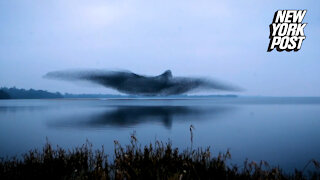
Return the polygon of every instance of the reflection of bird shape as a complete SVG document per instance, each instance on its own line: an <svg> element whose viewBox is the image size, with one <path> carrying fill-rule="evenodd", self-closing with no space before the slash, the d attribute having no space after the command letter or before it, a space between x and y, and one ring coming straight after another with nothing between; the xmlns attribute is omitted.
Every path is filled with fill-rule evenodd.
<svg viewBox="0 0 320 180"><path fill-rule="evenodd" d="M154 121L159 121L163 123L167 127L171 127L172 121L172 115L182 115L189 116L193 114L198 114L200 111L181 106L165 107L167 106L140 106L132 107L128 107L119 107L112 111L101 114L92 119L88 124L95 125L103 125L105 124L117 126L125 126L138 124L143 122Z"/></svg>
<svg viewBox="0 0 320 180"><path fill-rule="evenodd" d="M197 121L201 120L206 119L206 115L209 115L210 119L215 117L216 118L220 115L233 109L232 108L223 106L204 108L205 107L181 106L117 106L113 109L91 114L78 116L70 118L58 118L62 122L55 121L51 125L55 126L84 127L88 128L97 127L111 126L118 127L128 127L146 123L155 122L153 123L161 122L165 127L170 128L174 120L179 121L192 121L196 119ZM69 119L75 119L75 121L71 120Z"/></svg>
<svg viewBox="0 0 320 180"><path fill-rule="evenodd" d="M163 74L156 76L146 76L140 75L127 71L61 71L51 72L47 73L45 77L52 78L67 80L85 80L103 85L103 86L118 90L118 91L129 94L142 95L152 96L159 95L172 95L181 94L198 88L207 89L230 90L228 91L237 90L237 88L210 80L199 78L177 77L173 77L171 71L167 69Z"/></svg>

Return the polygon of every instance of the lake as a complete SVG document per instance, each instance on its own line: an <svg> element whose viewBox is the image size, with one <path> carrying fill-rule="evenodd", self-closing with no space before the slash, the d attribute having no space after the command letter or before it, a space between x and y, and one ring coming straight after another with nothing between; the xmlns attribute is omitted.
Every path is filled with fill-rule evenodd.
<svg viewBox="0 0 320 180"><path fill-rule="evenodd" d="M112 156L114 147L113 143L115 139L123 145L130 143L130 135L135 131L139 142L143 145L157 140L172 141L173 146L184 149L191 146L189 128L191 124L195 126L193 148L210 146L214 154L230 150L232 157L230 163L237 164L241 166L246 158L255 161L266 160L272 165L278 165L286 171L292 171L296 168L302 169L310 159L320 160L320 98L312 97L308 98L290 97L250 97L224 98L220 97L208 99L65 99L43 100L0 100L0 157L19 155L33 148L41 148L45 143L47 138L52 144L67 148L79 146L88 140L92 143L94 148L100 148L103 144L107 153Z"/></svg>

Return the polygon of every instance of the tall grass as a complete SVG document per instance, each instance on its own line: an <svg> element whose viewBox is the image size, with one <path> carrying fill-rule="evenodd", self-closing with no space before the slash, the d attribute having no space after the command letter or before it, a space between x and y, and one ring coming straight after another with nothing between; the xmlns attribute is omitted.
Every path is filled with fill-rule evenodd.
<svg viewBox="0 0 320 180"><path fill-rule="evenodd" d="M278 167L270 167L267 162L261 161L260 163L245 161L243 167L233 166L228 166L227 161L232 158L230 152L222 153L214 157L211 154L209 148L204 148L192 149L194 127L190 127L191 139L191 147L182 151L172 146L171 142L156 141L143 147L138 141L134 133L131 135L130 144L123 146L114 140L114 157L110 162L103 148L93 151L92 144L88 141L80 147L70 150L66 150L60 147L53 148L51 144L47 142L45 146L40 150L32 150L25 154L20 158L0 159L0 179L308 179L320 179L319 169L320 167L318 161L312 160L305 166L314 165L317 170L309 173L304 172L306 168L300 171L296 170L293 174L286 174Z"/></svg>

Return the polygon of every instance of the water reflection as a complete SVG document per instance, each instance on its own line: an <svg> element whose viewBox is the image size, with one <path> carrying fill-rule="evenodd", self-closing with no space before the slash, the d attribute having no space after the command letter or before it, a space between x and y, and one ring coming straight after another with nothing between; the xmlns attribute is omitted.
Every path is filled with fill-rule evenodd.
<svg viewBox="0 0 320 180"><path fill-rule="evenodd" d="M22 112L26 112L30 111L31 112L36 111L40 111L47 110L50 108L46 106L0 106L0 113L9 113Z"/></svg>
<svg viewBox="0 0 320 180"><path fill-rule="evenodd" d="M221 106L211 107L181 106L117 106L113 107L106 107L104 110L96 112L92 112L85 114L75 115L58 120L56 119L47 123L51 127L65 127L92 128L115 127L130 127L135 126L139 124L150 123L158 123L162 124L167 128L171 128L173 121L186 121L211 119L233 109L234 108Z"/></svg>

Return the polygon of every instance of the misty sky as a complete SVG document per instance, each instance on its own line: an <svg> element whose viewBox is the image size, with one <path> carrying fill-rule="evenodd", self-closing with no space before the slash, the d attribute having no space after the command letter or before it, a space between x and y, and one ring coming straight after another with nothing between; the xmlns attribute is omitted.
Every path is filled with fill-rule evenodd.
<svg viewBox="0 0 320 180"><path fill-rule="evenodd" d="M209 1L168 0L154 1L90 0L1 0L0 8L0 86L41 89L73 93L118 93L103 87L82 83L74 83L44 79L43 75L50 71L70 69L124 69L147 75L157 75L168 69L172 70L174 76L192 76L209 77L237 85L245 89L244 95L297 96L320 96L320 1L259 1L255 0L245 1ZM303 42L301 50L297 52L267 52L269 41L269 26L272 22L274 12L280 9L308 9L303 22L309 23L305 29L306 40Z"/></svg>

